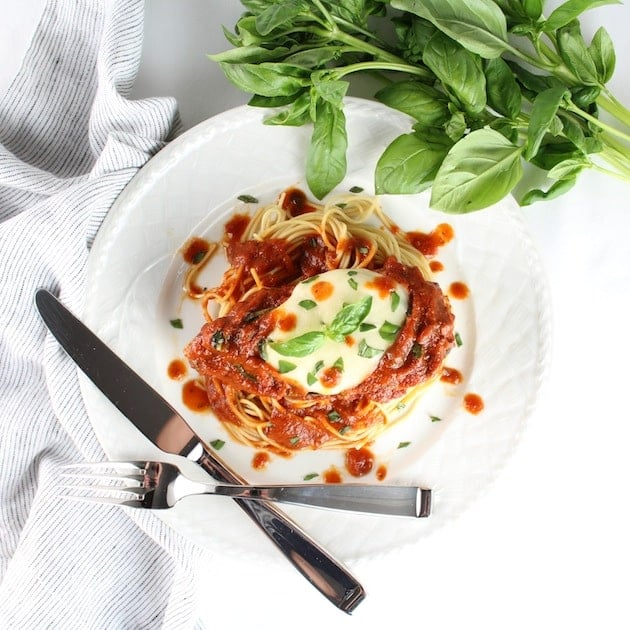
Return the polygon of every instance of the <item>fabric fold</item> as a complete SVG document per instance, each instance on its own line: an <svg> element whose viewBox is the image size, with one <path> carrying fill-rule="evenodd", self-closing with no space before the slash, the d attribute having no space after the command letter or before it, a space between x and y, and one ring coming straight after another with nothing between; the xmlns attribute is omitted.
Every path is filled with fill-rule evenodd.
<svg viewBox="0 0 630 630"><path fill-rule="evenodd" d="M174 99L157 97L138 101L127 100L139 66L142 44L143 0L49 0L20 72L0 105L0 462L0 628L194 628L196 563L207 561L206 553L179 536L152 514L60 500L57 496L56 466L74 461L103 459L104 455L84 409L76 367L46 331L34 308L33 294L41 286L54 291L74 313L82 313L86 265L89 249L107 212L130 179L178 130L178 112Z"/></svg>

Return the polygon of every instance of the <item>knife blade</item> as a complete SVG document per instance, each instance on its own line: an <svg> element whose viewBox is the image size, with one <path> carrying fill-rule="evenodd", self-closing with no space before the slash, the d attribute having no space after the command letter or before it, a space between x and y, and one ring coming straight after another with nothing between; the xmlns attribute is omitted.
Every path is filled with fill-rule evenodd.
<svg viewBox="0 0 630 630"><path fill-rule="evenodd" d="M245 480L233 470L206 446L180 414L52 294L47 289L38 289L35 294L36 307L44 323L66 352L86 375L138 430L163 451L189 458L200 466L216 480L228 483L242 484ZM242 499L233 499L256 524L305 578L340 610L349 614L365 599L365 591L361 585L343 565L322 548L291 519L274 505Z"/></svg>

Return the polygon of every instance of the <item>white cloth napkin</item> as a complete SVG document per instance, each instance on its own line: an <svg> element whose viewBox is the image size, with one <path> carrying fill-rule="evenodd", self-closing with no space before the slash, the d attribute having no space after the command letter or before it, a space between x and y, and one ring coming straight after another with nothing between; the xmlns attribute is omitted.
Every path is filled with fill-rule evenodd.
<svg viewBox="0 0 630 630"><path fill-rule="evenodd" d="M56 465L104 457L84 410L75 367L44 328L32 304L36 287L50 288L78 315L82 310L86 259L103 217L127 182L175 131L178 115L173 99L127 100L140 61L143 21L143 0L49 0L22 68L0 106L0 627L4 630L31 628L95 629L176 628L203 627L195 618L196 563L208 561L204 552L176 534L150 513L57 499Z"/></svg>

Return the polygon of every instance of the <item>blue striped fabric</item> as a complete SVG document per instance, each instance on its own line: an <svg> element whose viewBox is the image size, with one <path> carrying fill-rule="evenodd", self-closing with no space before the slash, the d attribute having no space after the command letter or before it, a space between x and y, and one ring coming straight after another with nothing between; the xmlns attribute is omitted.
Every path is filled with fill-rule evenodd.
<svg viewBox="0 0 630 630"><path fill-rule="evenodd" d="M177 106L169 97L130 101L129 95L139 64L142 44L143 0L49 0L24 63L0 106L0 623L2 630L30 628L98 629L173 628L201 627L195 619L196 563L207 561L202 550L194 548L149 513L129 513L114 507L80 504L56 499L55 466L74 461L100 459L104 456L83 408L75 367L46 332L32 305L36 287L53 289L72 310L81 314L86 260L101 221L126 183L178 128Z"/></svg>

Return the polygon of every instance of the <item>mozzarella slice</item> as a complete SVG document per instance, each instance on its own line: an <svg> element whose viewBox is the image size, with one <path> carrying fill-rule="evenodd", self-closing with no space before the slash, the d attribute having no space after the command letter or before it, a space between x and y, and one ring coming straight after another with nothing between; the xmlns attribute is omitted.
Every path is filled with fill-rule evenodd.
<svg viewBox="0 0 630 630"><path fill-rule="evenodd" d="M391 278L370 270L358 269L337 269L308 279L296 285L290 297L272 312L276 327L263 346L263 355L266 362L281 373L283 377L307 391L325 395L333 395L360 384L375 370L383 354L394 342L406 317L409 296L406 288Z"/></svg>

